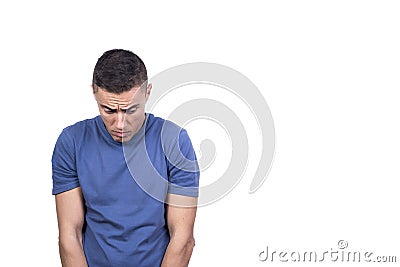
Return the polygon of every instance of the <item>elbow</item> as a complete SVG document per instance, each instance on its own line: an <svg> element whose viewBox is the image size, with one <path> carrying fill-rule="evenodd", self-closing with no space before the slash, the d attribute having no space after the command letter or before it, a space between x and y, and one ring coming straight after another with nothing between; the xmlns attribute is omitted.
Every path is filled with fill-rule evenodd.
<svg viewBox="0 0 400 267"><path fill-rule="evenodd" d="M186 267L187 266L190 260L191 256L192 255L195 244L195 240L192 236L191 238L188 238L186 243L180 254L186 263Z"/></svg>
<svg viewBox="0 0 400 267"><path fill-rule="evenodd" d="M180 241L179 244L181 245L178 245L175 247L176 251L177 254L184 255L191 255L195 245L195 240L193 236L191 237L185 238L185 239Z"/></svg>
<svg viewBox="0 0 400 267"><path fill-rule="evenodd" d="M187 249L193 250L193 249L195 245L195 240L193 236L190 238L189 238L186 244L186 246L189 248Z"/></svg>
<svg viewBox="0 0 400 267"><path fill-rule="evenodd" d="M176 266L188 266L195 244L195 241L193 237L182 237L178 238L176 237L171 238L170 242L167 248L167 250L164 256L163 262L161 266L163 267Z"/></svg>
<svg viewBox="0 0 400 267"><path fill-rule="evenodd" d="M59 241L58 243L60 252L61 252L68 255L68 254L72 253L78 249L83 249L82 238L82 236L80 235L76 235L71 236L67 235L60 235L59 237Z"/></svg>

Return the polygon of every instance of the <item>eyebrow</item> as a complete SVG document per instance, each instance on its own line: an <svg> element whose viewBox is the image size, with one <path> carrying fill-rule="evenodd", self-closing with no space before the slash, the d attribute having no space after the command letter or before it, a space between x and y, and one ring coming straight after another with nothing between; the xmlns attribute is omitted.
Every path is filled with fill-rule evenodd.
<svg viewBox="0 0 400 267"><path fill-rule="evenodd" d="M135 104L125 109L120 108L122 109L120 110L124 112L130 109L136 108L140 105L139 104ZM100 104L101 107L110 111L117 111L117 109L114 109L102 104Z"/></svg>

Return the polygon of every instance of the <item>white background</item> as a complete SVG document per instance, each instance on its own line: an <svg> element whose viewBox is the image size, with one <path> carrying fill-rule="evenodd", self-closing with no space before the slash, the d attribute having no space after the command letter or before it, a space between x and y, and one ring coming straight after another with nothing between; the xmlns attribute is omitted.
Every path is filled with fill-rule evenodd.
<svg viewBox="0 0 400 267"><path fill-rule="evenodd" d="M2 245L0 266L60 266L57 243L57 226L51 178L51 156L55 141L62 128L79 120L95 116L97 111L90 89L92 71L97 58L106 50L113 48L129 49L138 54L146 63L150 77L172 66L197 61L220 63L240 71L255 83L266 99L274 119L277 140L274 163L266 181L255 194L247 194L254 170L250 169L236 188L219 202L199 209L195 231L196 243L190 266L268 266L272 263L258 261L258 254L268 246L270 250L307 251L336 251L338 239L347 240L351 251L371 251L378 255L396 255L399 262L399 192L400 128L399 123L400 103L400 5L398 1L177 1L3 1L0 5L1 144L2 168L0 239ZM298 263L280 263L275 259L276 266L308 266ZM251 162L258 160L251 155Z"/></svg>

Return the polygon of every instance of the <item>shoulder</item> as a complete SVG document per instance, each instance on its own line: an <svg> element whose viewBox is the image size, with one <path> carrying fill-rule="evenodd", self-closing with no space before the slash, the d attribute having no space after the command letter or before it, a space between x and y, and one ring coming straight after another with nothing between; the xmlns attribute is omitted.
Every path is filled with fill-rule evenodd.
<svg viewBox="0 0 400 267"><path fill-rule="evenodd" d="M63 131L66 131L71 133L78 132L84 130L86 130L92 128L96 125L96 120L97 120L99 116L96 116L96 117L89 119L82 120L75 123L64 128Z"/></svg>
<svg viewBox="0 0 400 267"><path fill-rule="evenodd" d="M186 130L174 122L155 116L151 113L147 113L146 129L149 130L149 129L161 131L166 131L170 132L171 131L178 132L184 130L182 131Z"/></svg>
<svg viewBox="0 0 400 267"><path fill-rule="evenodd" d="M146 126L146 133L158 133L163 140L167 141L171 141L178 138L179 137L183 136L187 136L187 133L185 129L174 122L158 117L157 117L150 113L147 113L148 119L147 117Z"/></svg>
<svg viewBox="0 0 400 267"><path fill-rule="evenodd" d="M67 132L68 134L73 135L77 133L82 133L82 131L86 131L92 129L96 127L96 119L97 121L99 116L89 119L87 119L80 121L77 122L64 128L63 131L63 132Z"/></svg>
<svg viewBox="0 0 400 267"><path fill-rule="evenodd" d="M186 147L192 147L191 141L186 129L185 129L174 122L162 118L156 117L152 114L148 114L146 129L146 137L152 139L157 138L162 146L165 153L168 154L172 153L178 149L183 149Z"/></svg>
<svg viewBox="0 0 400 267"><path fill-rule="evenodd" d="M75 143L80 140L82 140L91 132L95 131L97 127L96 122L97 121L99 116L93 118L80 121L77 122L64 128L61 132L58 138L58 142L62 142Z"/></svg>

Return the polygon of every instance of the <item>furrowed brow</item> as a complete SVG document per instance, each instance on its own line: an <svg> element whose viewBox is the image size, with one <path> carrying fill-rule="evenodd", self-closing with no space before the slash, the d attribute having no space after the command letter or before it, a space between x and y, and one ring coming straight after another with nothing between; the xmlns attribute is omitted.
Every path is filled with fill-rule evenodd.
<svg viewBox="0 0 400 267"><path fill-rule="evenodd" d="M121 108L122 111L126 111L131 109L136 108L140 105L139 104L135 104L125 109L123 109Z"/></svg>
<svg viewBox="0 0 400 267"><path fill-rule="evenodd" d="M101 107L110 111L117 111L117 109L113 109L105 105L101 104L100 105Z"/></svg>

